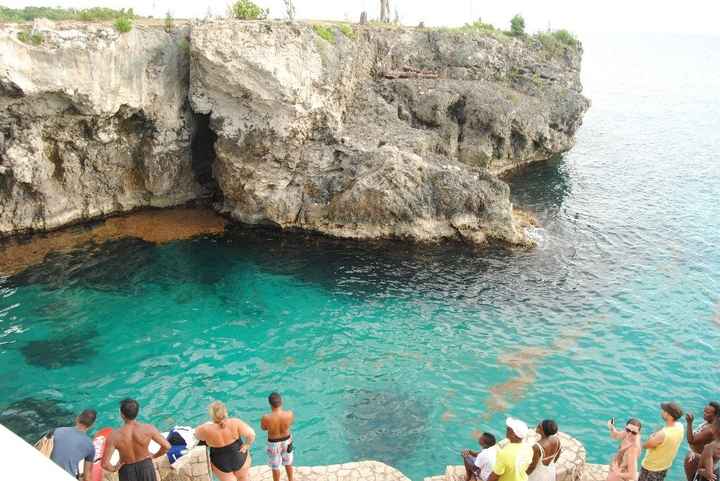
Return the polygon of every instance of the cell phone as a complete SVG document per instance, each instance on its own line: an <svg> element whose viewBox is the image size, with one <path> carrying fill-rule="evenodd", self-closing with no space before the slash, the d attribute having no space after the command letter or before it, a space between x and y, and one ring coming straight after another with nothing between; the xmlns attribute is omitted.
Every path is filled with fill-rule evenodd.
<svg viewBox="0 0 720 481"><path fill-rule="evenodd" d="M613 416L610 421L611 424L614 425L615 425L615 419Z"/></svg>

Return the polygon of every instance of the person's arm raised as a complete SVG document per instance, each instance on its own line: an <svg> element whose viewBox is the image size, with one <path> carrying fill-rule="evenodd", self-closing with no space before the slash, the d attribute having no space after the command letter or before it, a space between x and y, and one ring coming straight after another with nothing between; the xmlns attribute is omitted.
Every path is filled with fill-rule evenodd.
<svg viewBox="0 0 720 481"><path fill-rule="evenodd" d="M618 431L615 427L614 422L614 418L610 420L609 420L607 424L611 438L614 439L620 439L624 438L625 434L623 431Z"/></svg>

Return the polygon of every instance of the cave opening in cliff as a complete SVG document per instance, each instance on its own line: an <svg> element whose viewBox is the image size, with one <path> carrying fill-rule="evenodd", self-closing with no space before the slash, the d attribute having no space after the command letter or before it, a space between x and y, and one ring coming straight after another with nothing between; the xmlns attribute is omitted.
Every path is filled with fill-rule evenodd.
<svg viewBox="0 0 720 481"><path fill-rule="evenodd" d="M195 114L195 127L191 143L192 165L193 172L198 182L205 190L205 197L215 202L220 194L220 190L213 174L213 166L216 159L215 146L217 136L210 126L210 114Z"/></svg>

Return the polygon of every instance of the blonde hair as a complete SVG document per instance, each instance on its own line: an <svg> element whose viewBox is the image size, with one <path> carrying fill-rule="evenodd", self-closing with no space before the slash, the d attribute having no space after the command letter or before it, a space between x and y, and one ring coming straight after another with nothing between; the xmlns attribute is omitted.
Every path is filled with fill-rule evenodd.
<svg viewBox="0 0 720 481"><path fill-rule="evenodd" d="M226 406L222 402L218 401L213 401L209 406L209 414L214 423L218 424L220 427L224 427L224 421L228 418L228 414Z"/></svg>

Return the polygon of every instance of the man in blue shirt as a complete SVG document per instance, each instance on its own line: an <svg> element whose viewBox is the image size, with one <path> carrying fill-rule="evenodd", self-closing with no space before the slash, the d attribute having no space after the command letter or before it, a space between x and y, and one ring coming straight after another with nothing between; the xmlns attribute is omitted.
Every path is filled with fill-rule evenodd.
<svg viewBox="0 0 720 481"><path fill-rule="evenodd" d="M88 429L94 424L96 417L96 411L91 409L85 409L76 419L76 423L74 427L60 427L55 430L53 436L53 450L51 454L51 459L62 468L74 477L78 478L79 464L83 459L85 462L83 469L83 481L91 481L92 465L94 461L95 451L93 444L87 434Z"/></svg>

